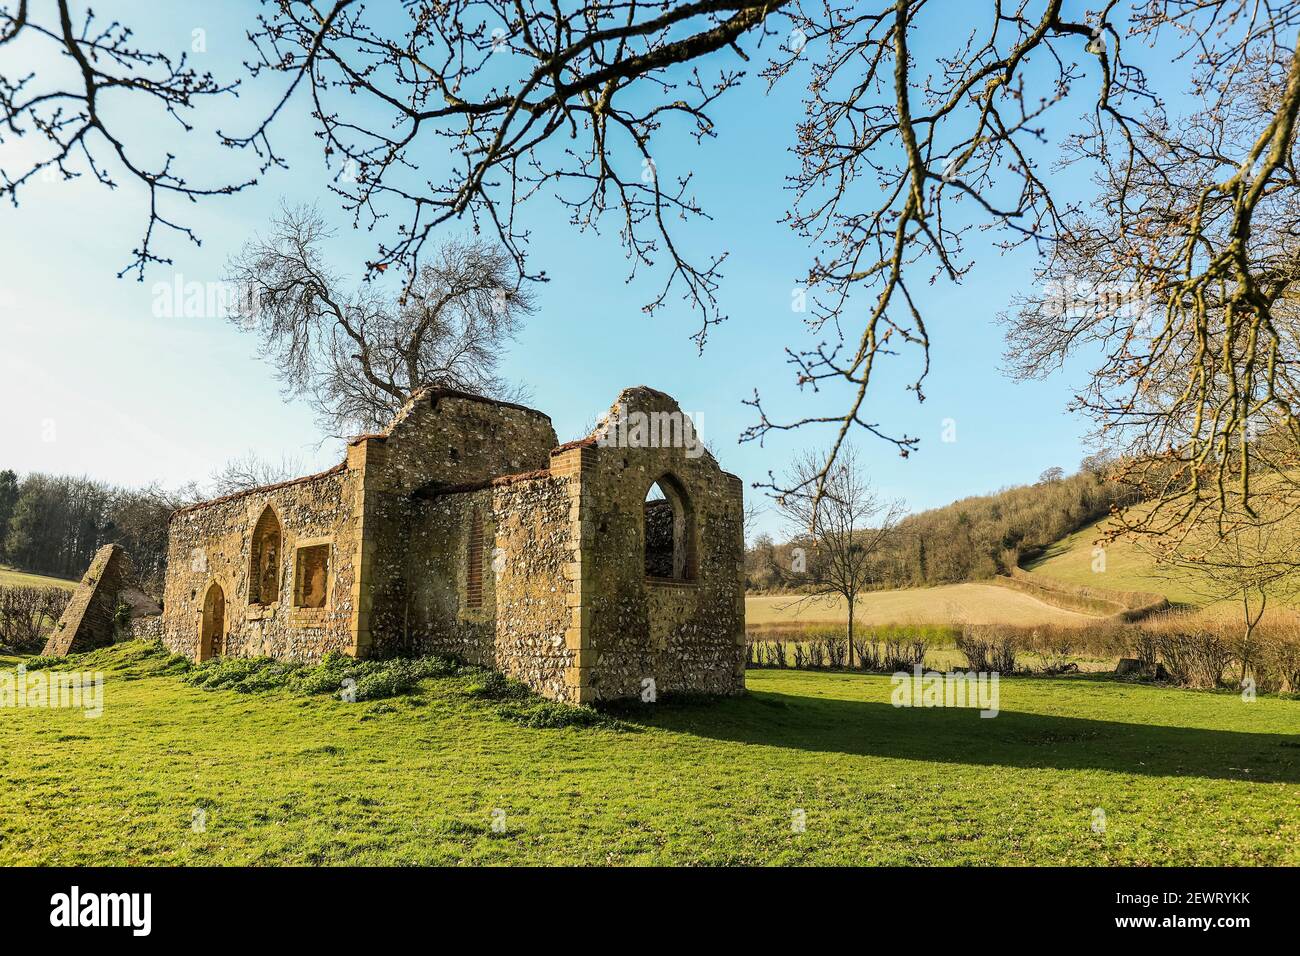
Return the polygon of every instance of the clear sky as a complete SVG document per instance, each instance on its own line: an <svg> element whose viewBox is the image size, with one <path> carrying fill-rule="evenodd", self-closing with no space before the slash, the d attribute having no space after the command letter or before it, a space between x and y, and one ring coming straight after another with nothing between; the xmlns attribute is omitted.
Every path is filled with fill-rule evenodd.
<svg viewBox="0 0 1300 956"><path fill-rule="evenodd" d="M145 197L132 181L112 193L90 181L35 184L18 209L0 209L0 468L85 474L123 484L204 482L224 461L250 451L274 459L288 453L312 471L341 459L341 442L322 438L305 403L283 395L251 336L216 318L156 317L152 310L155 282L221 280L224 262L281 202L316 201L341 230L331 250L342 270L357 278L374 249L374 237L351 229L325 185L330 175L300 108L277 132L277 145L293 162L290 172L272 172L255 189L181 210L204 241L200 249L175 236L163 236L172 267L152 267L143 283L115 277L139 239ZM751 483L783 470L792 452L826 441L827 431L775 436L765 448L736 441L754 415L741 403L758 385L773 412L794 418L824 405L797 390L783 349L809 345L790 295L812 254L780 220L791 198L784 188L802 87L789 82L770 95L755 77L714 110L720 137L699 147L686 136L655 156L662 178L689 170L712 219L678 229L697 249L730 251L720 296L730 321L714 330L702 356L690 340L697 319L676 303L652 320L640 312L655 286L650 280L629 282L613 218L600 235L575 231L554 203L535 203L525 214L535 237L531 264L553 278L539 290L539 309L505 363L505 374L532 387L535 405L552 416L561 441L572 438L627 385L644 384L669 392L693 413L724 466ZM921 451L908 460L867 434L858 438L879 488L917 510L1034 479L1048 466L1076 467L1086 423L1065 413L1071 390L1087 369L1077 367L1046 383L1016 384L1000 373L1001 334L993 318L1031 280L1032 253L1007 255L976 243L977 267L959 287L941 282L921 293L935 345L925 404L891 383L872 397L871 416L922 437ZM207 52L195 56L220 76L245 56L244 22L258 5L233 2L150 5L148 21L136 24L142 42L187 50L195 28L206 30ZM203 159L204 169L235 176L248 158L217 147L208 132L213 121L230 130L250 129L284 79L277 77L217 106L217 116L188 138L155 118L138 118L145 145ZM0 165L10 169L38 145L20 140L0 145ZM956 421L957 442L940 442L943 420ZM0 72L24 66L10 53ZM127 4L126 16L139 19L140 6ZM771 513L761 526L777 529Z"/></svg>

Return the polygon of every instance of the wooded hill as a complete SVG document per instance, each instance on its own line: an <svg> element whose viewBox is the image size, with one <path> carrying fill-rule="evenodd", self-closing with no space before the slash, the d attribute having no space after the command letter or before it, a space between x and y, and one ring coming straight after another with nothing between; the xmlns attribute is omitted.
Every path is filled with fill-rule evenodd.
<svg viewBox="0 0 1300 956"><path fill-rule="evenodd" d="M84 574L95 552L106 543L118 543L128 551L141 578L150 586L159 590L166 557L168 519L173 510L192 499L192 494L170 493L160 488L128 489L82 477L33 473L20 478L12 469L0 471L0 561L27 572L77 580Z"/></svg>
<svg viewBox="0 0 1300 956"><path fill-rule="evenodd" d="M1102 465L1085 462L1084 468L1076 474L962 499L946 506L910 515L900 523L897 534L876 562L876 586L893 587L926 586L989 578L1015 564L1023 556L1032 554L1107 515L1113 505L1132 503L1132 490L1104 480ZM791 584L792 552L798 541L779 543L762 534L746 554L746 586L754 590L777 589ZM809 571L815 571L815 549L808 550Z"/></svg>

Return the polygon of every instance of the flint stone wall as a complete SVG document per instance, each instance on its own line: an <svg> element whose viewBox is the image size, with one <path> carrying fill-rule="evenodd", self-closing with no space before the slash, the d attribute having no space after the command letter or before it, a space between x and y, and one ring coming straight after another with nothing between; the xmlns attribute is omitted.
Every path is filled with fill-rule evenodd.
<svg viewBox="0 0 1300 956"><path fill-rule="evenodd" d="M112 643L115 636L115 618L121 593L133 586L133 568L127 553L119 545L109 544L99 549L47 640L42 653L46 656L60 656L92 650Z"/></svg>
<svg viewBox="0 0 1300 956"><path fill-rule="evenodd" d="M361 657L441 652L495 668L553 699L577 703L642 695L651 681L657 694L680 692L731 694L743 692L744 645L742 487L701 447L630 445L608 429L558 448L549 418L538 411L433 388L416 395L384 432L351 441L346 462L328 472L179 511L171 522L163 636L172 651L198 656L204 596L215 581L226 596L222 654L313 661L335 650ZM278 599L265 607L249 602L253 527L269 505L280 522ZM329 543L329 589L325 608L293 608L296 549ZM659 553L678 536L672 507L651 507L651 536L659 541L646 565L646 493L657 479L667 483L687 517L675 562ZM605 421L620 423L628 411L682 416L673 398L644 387L624 390Z"/></svg>
<svg viewBox="0 0 1300 956"><path fill-rule="evenodd" d="M558 701L574 698L565 681L576 657L565 641L571 617L569 602L576 586L565 574L575 559L577 543L571 532L575 490L572 480L541 473L519 480L505 479L480 490L442 494L425 503L415 524L408 552L408 580L412 582L413 649L420 653L450 654L499 671ZM482 539L481 598L476 607L470 599L470 536L476 519Z"/></svg>
<svg viewBox="0 0 1300 956"><path fill-rule="evenodd" d="M410 576L410 535L421 526L427 500L454 488L471 488L503 475L545 468L557 436L548 416L535 410L447 390L431 390L429 394L413 400L381 435L355 439L350 457L364 460L363 586L358 628L360 653L378 656L413 650L420 646L422 621L411 613L416 591L428 585Z"/></svg>
<svg viewBox="0 0 1300 956"><path fill-rule="evenodd" d="M225 600L223 656L269 656L285 660L314 661L331 651L354 653L353 613L359 521L356 504L361 474L342 466L323 474L238 495L177 512L171 520L162 630L164 643L171 651L197 657L203 600L213 581L221 587ZM281 535L277 599L268 605L250 604L251 543L253 530L264 509L270 506L278 518ZM294 579L297 548L309 544L330 544L328 597L324 608L294 608Z"/></svg>
<svg viewBox="0 0 1300 956"><path fill-rule="evenodd" d="M163 618L160 614L143 617L133 618L128 625L127 634L131 639L153 641L163 641L165 634Z"/></svg>
<svg viewBox="0 0 1300 956"><path fill-rule="evenodd" d="M739 478L722 471L704 447L637 447L614 428L599 441L588 441L553 458L553 470L561 460L581 476L580 519L583 546L579 570L582 631L581 682L583 698L595 700L644 696L652 680L655 693L739 694L744 690L743 487ZM682 581L647 575L645 552L645 499L653 484L660 481L681 488L689 513L685 540L691 571ZM648 388L625 389L605 420L613 423L623 413L670 414L681 410L671 397Z"/></svg>

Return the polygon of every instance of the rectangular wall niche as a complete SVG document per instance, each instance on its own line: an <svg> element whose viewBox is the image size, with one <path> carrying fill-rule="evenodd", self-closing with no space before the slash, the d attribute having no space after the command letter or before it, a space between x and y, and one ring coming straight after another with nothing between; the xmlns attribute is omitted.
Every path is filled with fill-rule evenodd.
<svg viewBox="0 0 1300 956"><path fill-rule="evenodd" d="M321 608L325 606L328 588L329 544L322 544L299 548L297 552L294 599L295 607L306 608Z"/></svg>

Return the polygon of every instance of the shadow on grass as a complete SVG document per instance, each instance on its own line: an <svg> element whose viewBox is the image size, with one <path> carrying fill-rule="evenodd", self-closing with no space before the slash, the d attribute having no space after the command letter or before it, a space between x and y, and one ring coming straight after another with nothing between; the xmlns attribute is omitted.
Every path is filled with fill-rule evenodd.
<svg viewBox="0 0 1300 956"><path fill-rule="evenodd" d="M891 704L752 691L746 697L707 704L688 702L657 708L638 708L620 715L629 723L672 730L713 739L818 752L976 765L1073 770L1097 770L1155 776L1182 776L1270 783L1300 783L1300 737L1283 734L1198 729L1004 711L994 718L981 718L977 710L949 708L895 708Z"/></svg>

